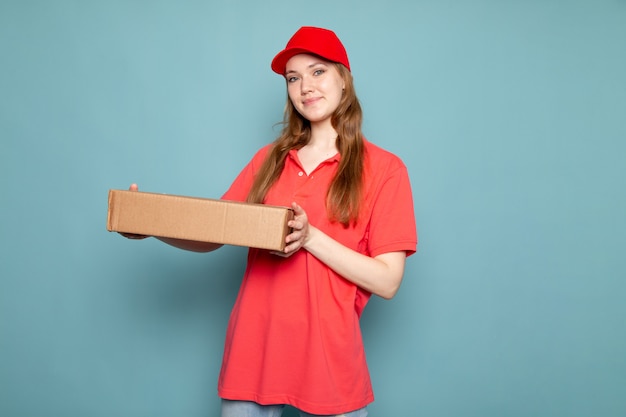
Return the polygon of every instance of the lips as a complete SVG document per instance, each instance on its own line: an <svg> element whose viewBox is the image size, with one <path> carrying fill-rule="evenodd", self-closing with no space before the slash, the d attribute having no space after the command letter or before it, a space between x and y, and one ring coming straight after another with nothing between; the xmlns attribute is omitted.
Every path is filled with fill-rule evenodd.
<svg viewBox="0 0 626 417"><path fill-rule="evenodd" d="M302 101L303 105L307 106L315 103L321 99L321 97L313 97L315 98L310 98Z"/></svg>

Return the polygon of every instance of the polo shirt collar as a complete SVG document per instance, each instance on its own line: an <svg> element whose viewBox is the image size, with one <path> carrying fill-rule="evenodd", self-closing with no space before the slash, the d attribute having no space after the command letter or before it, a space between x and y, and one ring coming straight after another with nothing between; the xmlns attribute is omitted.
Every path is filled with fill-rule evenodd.
<svg viewBox="0 0 626 417"><path fill-rule="evenodd" d="M299 164L299 159L297 155L297 153L299 149L291 149L288 154L289 158L290 157ZM340 161L340 153L338 152L333 156L322 162L331 162Z"/></svg>

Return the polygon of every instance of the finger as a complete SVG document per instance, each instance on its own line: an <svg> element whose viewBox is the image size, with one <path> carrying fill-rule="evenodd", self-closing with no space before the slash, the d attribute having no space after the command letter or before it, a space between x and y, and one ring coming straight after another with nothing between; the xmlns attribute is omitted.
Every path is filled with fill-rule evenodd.
<svg viewBox="0 0 626 417"><path fill-rule="evenodd" d="M287 245L286 245L284 250L285 254L291 254L296 252L300 247L299 241L295 241L291 243Z"/></svg>
<svg viewBox="0 0 626 417"><path fill-rule="evenodd" d="M301 206L299 205L294 201L293 203L292 201L292 207L296 216L300 215L305 214L305 213Z"/></svg>
<svg viewBox="0 0 626 417"><path fill-rule="evenodd" d="M302 222L297 220L292 220L288 222L288 226L293 229L296 230L301 230L303 227L304 226Z"/></svg>
<svg viewBox="0 0 626 417"><path fill-rule="evenodd" d="M275 255L285 258L291 257L290 256L294 253L292 252L272 251L271 251L270 252L271 254Z"/></svg>
<svg viewBox="0 0 626 417"><path fill-rule="evenodd" d="M285 242L288 244L295 242L301 239L302 237L302 232L299 230L295 229L294 232L293 232L286 236Z"/></svg>
<svg viewBox="0 0 626 417"><path fill-rule="evenodd" d="M138 191L138 185L134 183L129 187L130 192L131 191Z"/></svg>

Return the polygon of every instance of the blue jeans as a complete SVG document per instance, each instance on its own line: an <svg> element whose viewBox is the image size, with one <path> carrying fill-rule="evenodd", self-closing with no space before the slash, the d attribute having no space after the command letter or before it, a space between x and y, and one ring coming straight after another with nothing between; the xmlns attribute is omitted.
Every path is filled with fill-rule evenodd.
<svg viewBox="0 0 626 417"><path fill-rule="evenodd" d="M281 417L285 405L261 405L254 402L225 400L222 399L221 417ZM351 412L338 415L326 416L329 417L366 417L368 413L365 407ZM315 415L300 411L299 412L301 417L322 417L319 415Z"/></svg>

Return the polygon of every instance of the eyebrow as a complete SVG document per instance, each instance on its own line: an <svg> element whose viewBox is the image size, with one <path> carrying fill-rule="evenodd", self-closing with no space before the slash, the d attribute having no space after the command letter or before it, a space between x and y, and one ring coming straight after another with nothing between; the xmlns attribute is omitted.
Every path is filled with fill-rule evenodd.
<svg viewBox="0 0 626 417"><path fill-rule="evenodd" d="M328 66L325 62L321 61L317 61L307 66L307 70L308 69L312 68L318 65L321 65ZM284 74L297 73L297 71L293 70L289 70Z"/></svg>

